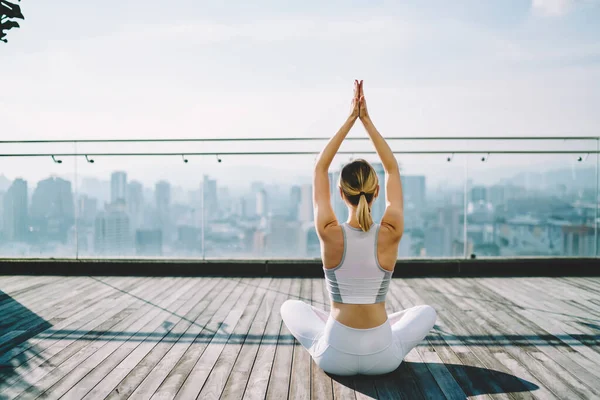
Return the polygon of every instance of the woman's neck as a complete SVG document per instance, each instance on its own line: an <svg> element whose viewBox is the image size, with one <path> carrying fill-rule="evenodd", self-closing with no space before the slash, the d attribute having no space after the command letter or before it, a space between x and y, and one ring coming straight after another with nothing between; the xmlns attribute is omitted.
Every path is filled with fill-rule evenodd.
<svg viewBox="0 0 600 400"><path fill-rule="evenodd" d="M359 229L360 229L360 225L358 221L356 210L357 209L352 208L348 208L348 218L346 222L349 226Z"/></svg>

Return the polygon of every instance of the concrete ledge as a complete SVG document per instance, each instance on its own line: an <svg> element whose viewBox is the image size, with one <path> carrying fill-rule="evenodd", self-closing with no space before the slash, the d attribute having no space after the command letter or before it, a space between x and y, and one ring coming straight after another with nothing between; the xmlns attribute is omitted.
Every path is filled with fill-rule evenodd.
<svg viewBox="0 0 600 400"><path fill-rule="evenodd" d="M323 277L321 260L201 260L179 259L6 259L0 259L0 275L49 275L72 276L106 275L125 276L274 276ZM491 258L489 259L402 259L397 262L394 277L451 276L600 276L600 258Z"/></svg>

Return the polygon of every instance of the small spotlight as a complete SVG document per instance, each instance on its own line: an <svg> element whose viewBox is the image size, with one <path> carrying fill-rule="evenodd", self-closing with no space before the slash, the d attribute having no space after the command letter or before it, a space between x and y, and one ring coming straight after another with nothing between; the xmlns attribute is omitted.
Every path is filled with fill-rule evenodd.
<svg viewBox="0 0 600 400"><path fill-rule="evenodd" d="M185 158L185 155L182 154L182 161L183 159L184 163L188 163L188 159Z"/></svg>
<svg viewBox="0 0 600 400"><path fill-rule="evenodd" d="M486 162L488 159L489 161L490 153L487 153L487 156L482 157L481 160L482 162Z"/></svg>
<svg viewBox="0 0 600 400"><path fill-rule="evenodd" d="M447 157L447 162L451 162L453 160L454 154L453 152L451 155Z"/></svg>
<svg viewBox="0 0 600 400"><path fill-rule="evenodd" d="M216 157L218 162L221 163L222 161L222 160L217 153Z"/></svg>
<svg viewBox="0 0 600 400"><path fill-rule="evenodd" d="M62 162L62 160L60 160L56 159L54 155L51 156L53 161L58 164L61 164Z"/></svg>
<svg viewBox="0 0 600 400"><path fill-rule="evenodd" d="M94 160L89 158L88 155L85 155L86 161L89 163L94 163Z"/></svg>
<svg viewBox="0 0 600 400"><path fill-rule="evenodd" d="M589 155L589 153L587 153L584 157L580 156L578 157L577 161L580 162L585 162L587 159Z"/></svg>

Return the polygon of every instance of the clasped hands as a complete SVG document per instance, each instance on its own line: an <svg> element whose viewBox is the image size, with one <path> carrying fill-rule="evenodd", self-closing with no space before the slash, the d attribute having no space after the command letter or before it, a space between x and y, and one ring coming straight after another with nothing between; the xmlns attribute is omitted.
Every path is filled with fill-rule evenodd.
<svg viewBox="0 0 600 400"><path fill-rule="evenodd" d="M363 80L355 80L354 85L354 96L352 102L351 110L349 118L353 121L359 118L363 121L369 118L369 116L365 98L363 90Z"/></svg>

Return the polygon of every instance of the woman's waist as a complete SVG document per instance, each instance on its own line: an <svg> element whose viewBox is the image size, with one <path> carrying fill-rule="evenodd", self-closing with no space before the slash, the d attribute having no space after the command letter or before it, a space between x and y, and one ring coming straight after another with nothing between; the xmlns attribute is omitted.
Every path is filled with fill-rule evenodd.
<svg viewBox="0 0 600 400"><path fill-rule="evenodd" d="M387 321L387 313L385 307L385 302L381 302L373 304L358 304L342 303L331 301L331 315L335 320L348 327L356 329L368 329L380 326Z"/></svg>

